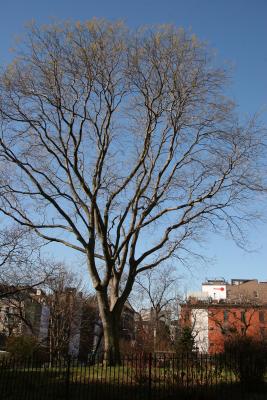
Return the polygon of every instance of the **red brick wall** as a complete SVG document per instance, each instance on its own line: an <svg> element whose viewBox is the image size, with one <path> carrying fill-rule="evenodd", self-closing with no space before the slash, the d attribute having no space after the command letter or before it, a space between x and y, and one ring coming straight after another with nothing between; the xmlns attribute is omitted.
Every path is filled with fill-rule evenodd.
<svg viewBox="0 0 267 400"><path fill-rule="evenodd" d="M258 339L262 339L267 334L267 308L265 307L256 308L252 307L241 307L239 306L225 307L219 306L209 306L209 353L221 352L224 348L224 341L238 334L252 336Z"/></svg>

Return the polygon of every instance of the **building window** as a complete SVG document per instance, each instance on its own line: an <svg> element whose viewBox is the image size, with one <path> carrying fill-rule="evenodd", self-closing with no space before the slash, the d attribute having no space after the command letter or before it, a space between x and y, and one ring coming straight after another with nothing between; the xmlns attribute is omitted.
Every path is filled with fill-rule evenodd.
<svg viewBox="0 0 267 400"><path fill-rule="evenodd" d="M259 311L259 320L262 324L263 323L265 322L265 318L264 311Z"/></svg>
<svg viewBox="0 0 267 400"><path fill-rule="evenodd" d="M228 312L226 309L224 312L224 321L226 322L228 319Z"/></svg>

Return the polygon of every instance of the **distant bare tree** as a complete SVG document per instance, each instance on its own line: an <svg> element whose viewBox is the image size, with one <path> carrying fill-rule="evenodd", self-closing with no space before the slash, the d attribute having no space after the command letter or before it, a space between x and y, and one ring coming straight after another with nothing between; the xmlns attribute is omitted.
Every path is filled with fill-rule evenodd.
<svg viewBox="0 0 267 400"><path fill-rule="evenodd" d="M17 230L13 231L8 230L5 234L1 232L2 245L1 250L5 257L5 262L1 264L0 271L0 332L6 337L16 335L30 335L35 336L38 342L39 329L36 325L35 314L39 312L45 299L44 292L41 290L53 279L55 279L57 272L55 263L44 259L40 255L40 243L37 244L35 240L31 240L31 233Z"/></svg>
<svg viewBox="0 0 267 400"><path fill-rule="evenodd" d="M0 231L0 298L6 298L10 295L11 297L20 292L27 291L32 288L40 286L45 283L48 278L53 274L53 267L50 262L41 257L40 251L43 244L40 240L38 240L30 229L18 226L10 226Z"/></svg>
<svg viewBox="0 0 267 400"><path fill-rule="evenodd" d="M86 294L82 283L75 274L69 271L64 264L55 264L55 274L46 282L44 295L45 303L49 310L49 326L48 345L50 357L50 362L54 359L58 359L69 354L77 356L79 349L80 336L82 325L82 320L83 306L86 301Z"/></svg>
<svg viewBox="0 0 267 400"><path fill-rule="evenodd" d="M6 337L22 335L28 335L37 336L36 339L38 339L38 335L36 335L35 329L36 327L34 322L32 313L29 313L29 305L32 312L32 304L38 305L38 301L35 290L31 288L21 287L12 290L12 288L7 289L7 292L2 296L0 306L1 310L0 315L0 329L1 333Z"/></svg>
<svg viewBox="0 0 267 400"><path fill-rule="evenodd" d="M176 285L178 285L178 277L174 275L174 270L167 265L164 266L158 269L153 269L145 271L144 273L136 278L135 286L131 300L135 310L139 312L140 319L140 323L144 325L148 324L145 334L153 351L158 350L164 340L166 346L170 347L171 337L171 321L176 313L176 320L178 320L178 291Z"/></svg>
<svg viewBox="0 0 267 400"><path fill-rule="evenodd" d="M31 268L28 272L34 274L39 268L43 274L45 270L50 272L45 275L43 280L37 283L38 276L31 275L31 281L34 282L31 286L3 286L4 292L0 296L1 300L0 327L5 336L29 335L35 337L38 343L42 345L44 351L48 350L50 361L69 355L77 356L79 351L80 341L80 336L85 325L87 325L87 331L94 330L95 318L96 310L91 305L92 301L88 296L80 278L79 280L76 274L69 272L67 268L63 263L49 262L40 261L38 265ZM47 334L43 337L40 336L40 320L37 324L32 314L33 310L32 307L38 306L38 304L46 308L47 324ZM86 317L83 315L85 306L90 312ZM40 295L36 295L36 289L41 289Z"/></svg>
<svg viewBox="0 0 267 400"><path fill-rule="evenodd" d="M183 260L190 250L190 242L201 239L205 232L228 228L233 237L240 242L243 238L240 224L250 219L250 205L254 195L265 191L265 183L262 179L263 145L262 130L254 119L243 125L239 123L234 104L224 96L225 72L210 62L209 49L194 36L172 26L162 26L129 32L123 24L95 20L79 24L66 23L50 25L43 28L32 26L13 63L2 72L0 78L0 114L1 122L0 159L1 175L0 188L2 213L22 225L30 228L47 241L60 243L85 255L91 280L97 296L104 332L105 350L119 356L119 325L120 315L138 274L157 266L171 257Z"/></svg>

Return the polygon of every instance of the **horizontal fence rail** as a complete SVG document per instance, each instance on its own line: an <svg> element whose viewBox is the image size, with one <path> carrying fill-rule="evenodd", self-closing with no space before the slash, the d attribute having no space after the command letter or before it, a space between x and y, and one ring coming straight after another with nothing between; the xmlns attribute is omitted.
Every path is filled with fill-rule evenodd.
<svg viewBox="0 0 267 400"><path fill-rule="evenodd" d="M32 358L27 360L4 358L0 360L0 400L89 400L130 399L134 400L181 399L226 399L231 395L238 399L267 399L267 394L264 379L253 386L253 380L258 374L259 366L253 357L243 359L239 356L218 354L211 356L204 354L184 354L176 355L168 354L134 354L126 356L122 356L119 362L102 354L92 357L86 363L70 358L54 360L48 364ZM250 382L246 382L246 376Z"/></svg>

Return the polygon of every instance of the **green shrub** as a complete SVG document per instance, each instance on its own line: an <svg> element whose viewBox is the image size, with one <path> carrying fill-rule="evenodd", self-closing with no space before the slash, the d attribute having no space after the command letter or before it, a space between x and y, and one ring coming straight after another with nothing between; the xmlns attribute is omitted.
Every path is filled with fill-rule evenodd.
<svg viewBox="0 0 267 400"><path fill-rule="evenodd" d="M186 326L182 328L178 337L175 343L175 347L176 353L180 354L181 353L190 353L192 352L194 348L195 342L191 327Z"/></svg>

